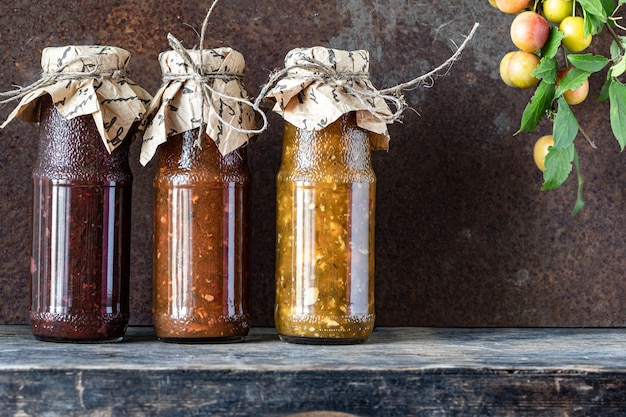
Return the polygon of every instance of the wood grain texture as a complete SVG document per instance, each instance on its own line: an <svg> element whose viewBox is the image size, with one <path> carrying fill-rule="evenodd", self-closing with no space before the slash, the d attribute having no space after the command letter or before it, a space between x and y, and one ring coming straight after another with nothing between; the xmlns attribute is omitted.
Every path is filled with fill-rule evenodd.
<svg viewBox="0 0 626 417"><path fill-rule="evenodd" d="M359 416L565 416L622 416L626 407L626 331L614 329L475 329L377 328L369 342L356 346L313 346L291 345L279 341L273 329L255 327L246 343L215 345L177 345L156 342L152 328L130 328L125 342L118 344L92 345L55 344L34 341L27 326L0 326L0 403L1 415L38 416L42 415L89 416L130 415L163 416L284 416L294 413L320 411L349 413Z"/></svg>

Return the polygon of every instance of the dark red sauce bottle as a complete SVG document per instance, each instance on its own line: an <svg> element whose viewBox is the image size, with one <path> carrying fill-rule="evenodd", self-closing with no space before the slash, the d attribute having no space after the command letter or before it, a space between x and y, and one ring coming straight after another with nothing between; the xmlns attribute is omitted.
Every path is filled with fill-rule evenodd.
<svg viewBox="0 0 626 417"><path fill-rule="evenodd" d="M128 161L130 138L126 138L112 153L108 153L91 114L68 120L56 110L48 94L39 101L41 106L38 159L33 174L34 195L33 208L33 243L31 265L31 293L30 322L34 336L39 340L77 342L112 342L122 340L129 320L129 271L132 175Z"/></svg>

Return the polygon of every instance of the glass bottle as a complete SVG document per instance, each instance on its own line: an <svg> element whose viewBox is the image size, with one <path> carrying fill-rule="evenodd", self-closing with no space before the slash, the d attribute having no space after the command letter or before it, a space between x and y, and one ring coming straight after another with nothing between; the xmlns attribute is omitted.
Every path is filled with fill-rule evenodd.
<svg viewBox="0 0 626 417"><path fill-rule="evenodd" d="M374 325L374 222L376 177L372 168L370 156L370 132L357 126L355 112L345 114L321 130L316 131L299 128L286 121L284 128L282 161L277 180L277 248L275 325L281 339L288 342L319 344L346 344L363 342L370 336Z"/></svg>
<svg viewBox="0 0 626 417"><path fill-rule="evenodd" d="M242 340L248 333L249 324L247 291L248 269L247 239L248 197L250 176L245 146L224 155L220 153L214 141L204 134L201 146L197 146L198 128L171 137L158 149L158 167L154 182L155 192L155 236L153 321L158 339L171 342L225 342Z"/></svg>
<svg viewBox="0 0 626 417"><path fill-rule="evenodd" d="M39 340L75 342L112 342L122 340L129 320L129 264L132 175L128 161L129 147L151 96L127 77L130 53L118 47L95 45L70 45L61 47L47 47L42 52L42 74L39 80L28 86L2 94L11 98L3 102L20 99L19 103L0 128L4 128L13 119L39 123L39 138L37 160L33 173L33 241L30 268L30 322L34 336Z"/></svg>
<svg viewBox="0 0 626 417"><path fill-rule="evenodd" d="M68 120L57 111L49 95L44 95L40 101L41 109L38 158L33 174L34 197L33 206L33 241L31 265L31 293L30 322L35 338L46 341L111 342L122 340L129 320L129 270L132 175L128 161L130 139L125 140L109 154L91 115L84 115Z"/></svg>
<svg viewBox="0 0 626 417"><path fill-rule="evenodd" d="M153 321L157 336L161 341L183 343L210 343L243 341L249 330L248 293L248 199L250 176L247 159L247 142L254 129L255 117L241 80L245 64L243 55L231 48L185 50L171 35L169 40L174 49L159 55L164 82L149 106L140 159L145 164L158 154L154 187L155 191Z"/></svg>

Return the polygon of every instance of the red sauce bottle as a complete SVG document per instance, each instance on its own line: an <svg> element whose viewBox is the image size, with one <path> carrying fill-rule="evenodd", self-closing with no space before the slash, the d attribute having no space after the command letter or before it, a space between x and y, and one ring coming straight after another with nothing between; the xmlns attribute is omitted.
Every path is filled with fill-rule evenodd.
<svg viewBox="0 0 626 417"><path fill-rule="evenodd" d="M41 98L41 109L38 158L33 174L34 197L33 206L33 243L31 265L31 296L30 321L33 333L37 339L51 341L96 342L122 341L129 319L129 274L132 174L128 161L130 139L124 140L110 155L105 147L91 115L80 116L70 120L62 116L53 105L50 95Z"/></svg>
<svg viewBox="0 0 626 417"><path fill-rule="evenodd" d="M153 322L158 339L167 342L190 343L230 342L243 340L249 331L248 291L248 198L250 177L246 144L254 124L254 116L241 80L245 64L242 54L229 48L163 52L159 58L164 77L164 83L149 107L140 161L145 164L158 152L157 169L154 182L155 193ZM196 68L203 73L191 77ZM206 81L196 81L201 75Z"/></svg>
<svg viewBox="0 0 626 417"><path fill-rule="evenodd" d="M38 155L33 174L33 237L30 290L30 322L34 336L39 340L74 342L110 342L122 340L129 320L129 272L132 175L128 160L130 144L151 97L147 92L127 78L128 51L111 46L65 46L44 49L42 53L42 74L40 80L28 86L6 94L21 101L0 128L15 118L39 123Z"/></svg>
<svg viewBox="0 0 626 417"><path fill-rule="evenodd" d="M248 274L248 198L250 177L245 146L222 156L213 140L204 134L201 148L195 144L198 129L173 136L159 147L158 167L155 179L155 240L153 321L158 338L170 342L215 342L238 341L247 335L249 327L247 288Z"/></svg>

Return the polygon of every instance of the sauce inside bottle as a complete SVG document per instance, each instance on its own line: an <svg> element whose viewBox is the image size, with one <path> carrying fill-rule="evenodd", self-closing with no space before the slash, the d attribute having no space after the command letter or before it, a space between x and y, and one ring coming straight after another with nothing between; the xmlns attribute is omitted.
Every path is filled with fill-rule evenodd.
<svg viewBox="0 0 626 417"><path fill-rule="evenodd" d="M190 343L240 341L247 335L249 326L247 290L248 272L248 214L248 186L250 178L245 146L222 156L213 140L204 135L201 146L196 145L198 128L172 137L159 146L158 168L154 183L155 191L155 240L153 322L159 339L167 342Z"/></svg>
<svg viewBox="0 0 626 417"><path fill-rule="evenodd" d="M41 117L38 160L33 175L33 243L31 265L31 300L30 321L34 336L38 339L52 341L94 342L119 341L123 338L129 318L129 270L132 175L128 161L130 139L125 140L111 154L107 152L91 115L66 120L54 107L50 98L47 94L41 100Z"/></svg>
<svg viewBox="0 0 626 417"><path fill-rule="evenodd" d="M349 112L320 131L303 130L285 122L282 163L277 180L277 251L275 324L281 339L288 342L319 344L346 344L363 342L370 336L374 323L374 222L376 178L371 165L369 133L356 125L355 112Z"/></svg>

